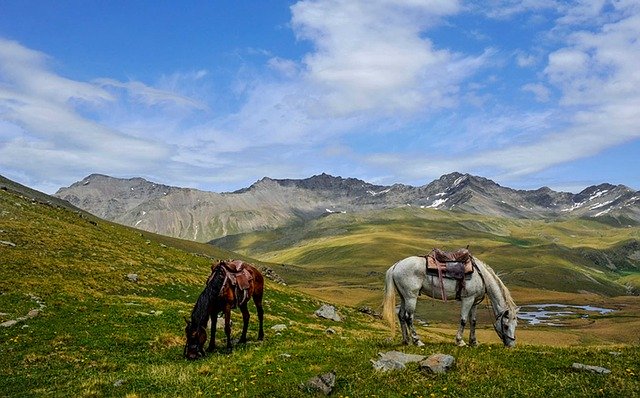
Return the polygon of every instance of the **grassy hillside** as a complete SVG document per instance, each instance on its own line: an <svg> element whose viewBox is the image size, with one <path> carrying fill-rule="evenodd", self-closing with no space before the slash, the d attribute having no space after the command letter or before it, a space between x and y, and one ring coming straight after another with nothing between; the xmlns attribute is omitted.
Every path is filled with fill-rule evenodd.
<svg viewBox="0 0 640 398"><path fill-rule="evenodd" d="M298 386L312 376L334 370L337 376L334 397L437 396L637 396L640 386L640 350L637 344L589 348L524 345L510 351L502 348L488 325L479 328L481 346L473 349L455 348L451 331L446 325L418 329L429 343L423 348L398 346L399 337L389 341L387 329L375 318L344 306L337 307L346 320L338 323L313 316L321 301L267 280L265 303L266 335L264 343L256 342L255 314L250 326L249 344L237 348L230 356L217 352L193 363L182 359L184 316L188 316L209 272L210 260L203 255L228 258L231 254L212 247L142 233L0 190L0 323L18 319L16 325L0 327L0 396L15 397L47 396L130 397L219 396L282 397L307 395ZM378 373L370 364L380 351L396 350L427 355L438 351L456 356L457 370L444 376L422 375L415 365L396 373ZM605 376L575 372L570 367L574 361L611 368L612 374ZM300 268L281 267L292 276L301 275ZM239 315L234 313L234 333L238 336ZM288 327L279 333L270 328L277 323ZM130 273L139 275L136 283L126 278Z"/></svg>
<svg viewBox="0 0 640 398"><path fill-rule="evenodd" d="M220 246L249 255L277 263L302 265L313 271L324 270L339 279L348 278L368 286L372 283L379 283L379 275L396 261L407 256L426 254L434 247L453 249L469 245L473 253L498 270L506 283L511 286L570 292L586 291L606 295L622 295L628 293L627 283L638 287L636 274L640 271L640 227L616 227L591 220L577 219L556 221L516 220L407 207L398 209L357 214L332 214L318 221L276 230L228 237L214 241Z"/></svg>

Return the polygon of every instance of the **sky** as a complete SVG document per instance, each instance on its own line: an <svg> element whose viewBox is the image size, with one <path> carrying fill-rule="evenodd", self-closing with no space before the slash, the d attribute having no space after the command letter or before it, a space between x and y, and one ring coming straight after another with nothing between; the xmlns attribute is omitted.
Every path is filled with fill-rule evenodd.
<svg viewBox="0 0 640 398"><path fill-rule="evenodd" d="M50 194L95 172L121 178L142 177L157 183L217 192L235 191L263 178L304 178L323 173L385 185L399 183L420 186L453 171L487 177L503 186L531 190L545 186L562 191L578 192L588 186L606 182L640 189L640 3L636 0L488 0L466 1L428 0L182 1L0 0L0 175Z"/></svg>

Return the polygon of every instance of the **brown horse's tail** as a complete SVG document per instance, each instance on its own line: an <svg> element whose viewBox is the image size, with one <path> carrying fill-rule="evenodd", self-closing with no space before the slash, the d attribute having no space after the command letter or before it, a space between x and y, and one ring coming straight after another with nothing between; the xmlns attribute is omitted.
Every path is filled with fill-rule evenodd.
<svg viewBox="0 0 640 398"><path fill-rule="evenodd" d="M382 311L383 318L390 326L392 337L395 333L395 325L396 313L395 309L396 305L396 291L395 284L393 280L392 272L394 267L392 267L387 270L385 278L384 294L383 303L383 313Z"/></svg>

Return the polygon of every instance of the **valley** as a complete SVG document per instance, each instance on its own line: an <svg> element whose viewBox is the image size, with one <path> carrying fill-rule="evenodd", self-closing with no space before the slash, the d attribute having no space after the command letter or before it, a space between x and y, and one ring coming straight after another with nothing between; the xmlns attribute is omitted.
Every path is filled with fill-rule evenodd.
<svg viewBox="0 0 640 398"><path fill-rule="evenodd" d="M4 180L0 192L0 323L7 326L0 327L0 389L5 396L175 396L182 395L259 396L301 396L300 385L313 376L332 370L337 374L336 395L348 396L421 396L534 395L553 390L555 395L590 396L599 389L613 396L631 396L640 389L636 374L640 371L638 335L629 332L640 327L639 297L628 295L628 285L636 274L637 229L591 220L520 220L403 206L354 214L333 213L313 221L267 231L231 236L209 244L163 236L100 219L73 206ZM400 257L428 252L434 246L453 248L469 244L474 253L498 271L519 304L548 303L585 304L614 309L614 313L571 317L563 327L518 324L518 347L504 350L491 326L492 316L485 303L478 313L478 348L458 348L453 343L459 304L422 298L418 304L419 330L426 347L402 346L379 319L362 310L363 305L379 311L383 272ZM265 342L256 342L255 310L252 306L248 343L228 355L218 351L199 361L187 362L182 358L184 321L203 287L213 258L243 258L284 279L286 285L267 279L265 302ZM370 365L381 350L421 354L440 352L455 356L463 372L453 372L442 377L423 375L415 368L382 374ZM577 373L570 368L574 361L604 366L613 372L606 377ZM344 319L341 323L319 318L313 314L324 302L335 306ZM233 332L238 335L239 314L235 311ZM285 330L275 332L275 325L285 325Z"/></svg>

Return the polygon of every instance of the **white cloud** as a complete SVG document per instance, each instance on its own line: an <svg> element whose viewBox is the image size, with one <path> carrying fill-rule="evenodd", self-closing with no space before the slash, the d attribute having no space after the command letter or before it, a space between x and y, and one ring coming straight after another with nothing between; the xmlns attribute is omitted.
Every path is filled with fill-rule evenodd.
<svg viewBox="0 0 640 398"><path fill-rule="evenodd" d="M331 116L345 117L362 112L379 112L390 114L400 111L409 113L450 106L454 102L460 82L475 72L484 62L483 57L467 57L442 49L436 49L431 41L423 35L424 31L436 23L442 17L460 12L461 7L457 2L435 1L369 1L365 2L336 0L332 1L304 1L292 6L292 25L299 39L311 41L316 49L303 58L305 76L309 83L315 86L314 94L320 107Z"/></svg>
<svg viewBox="0 0 640 398"><path fill-rule="evenodd" d="M60 103L64 103L72 99L94 103L113 100L112 96L107 92L91 84L80 82L65 78L50 72L47 67L48 57L43 53L29 49L16 42L0 38L0 90L4 97L19 93Z"/></svg>
<svg viewBox="0 0 640 398"><path fill-rule="evenodd" d="M265 175L276 177L301 177L313 173L343 170L376 180L392 175L393 182L431 177L451 171L487 170L502 176L527 176L561 163L591 155L639 136L640 75L636 69L640 62L640 10L633 0L603 3L514 0L464 3L455 1L307 0L292 5L291 27L298 40L310 43L312 50L296 59L283 58L267 50L259 50L266 60L265 68L238 75L237 92L211 94L214 68L168 73L154 82L122 81L106 77L83 83L54 73L47 55L0 38L0 167L19 173L25 170L44 181L53 176L62 183L72 182L91 172L158 176L159 180L192 185L248 180ZM500 41L493 37L490 46L465 53L444 47L446 40L432 41L430 31L464 13L463 17L508 19L522 14L555 20L555 27L544 42L516 51L500 49ZM235 113L219 113L208 99L230 95ZM525 77L514 83L503 68L518 66L515 73ZM368 144L376 143L381 153L369 155ZM533 96L539 103L512 104ZM513 55L512 62L499 62L504 53ZM465 154L434 151L452 147ZM38 160L24 166L25 156Z"/></svg>
<svg viewBox="0 0 640 398"><path fill-rule="evenodd" d="M570 21L582 24L589 18L591 25L604 20L609 21L595 28L576 30L564 37L565 45L550 53L542 77L562 93L562 99L558 106L551 104L549 112L531 115L530 123L526 122L526 114L509 113L502 116L491 116L486 118L470 117L466 131L474 132L462 142L480 149L461 157L439 156L414 161L408 166L405 160L406 156L379 155L370 157L371 163L384 165L414 178L457 170L475 171L484 170L502 178L518 178L545 170L556 165L595 155L609 148L640 138L640 75L637 68L640 62L640 5L628 2L612 3L616 8L605 16L602 7L585 4L583 9L570 11L571 18L560 18L557 23L565 25ZM532 92L540 102L550 100L549 87L544 83L531 83L521 86L523 90ZM517 2L520 11L527 5L522 2Z"/></svg>
<svg viewBox="0 0 640 398"><path fill-rule="evenodd" d="M535 97L538 102L548 102L550 97L550 92L548 88L544 85L539 83L529 83L522 86L522 90L524 91L533 93Z"/></svg>
<svg viewBox="0 0 640 398"><path fill-rule="evenodd" d="M170 91L162 90L149 86L141 82L136 81L122 82L113 79L101 78L93 81L98 86L106 89L111 88L116 88L125 89L132 98L146 106L177 106L202 110L208 110L207 105L188 97ZM205 76L200 72L194 76L195 80Z"/></svg>
<svg viewBox="0 0 640 398"><path fill-rule="evenodd" d="M116 100L116 96L96 85L67 79L52 72L46 64L47 56L39 52L27 48L16 42L0 39L0 117L4 136L0 150L0 165L10 170L29 170L31 175L38 176L44 180L51 179L62 181L81 170L108 170L120 172L135 168L150 169L158 160L167 157L171 150L163 144L130 136L81 115L88 109L99 110Z"/></svg>

